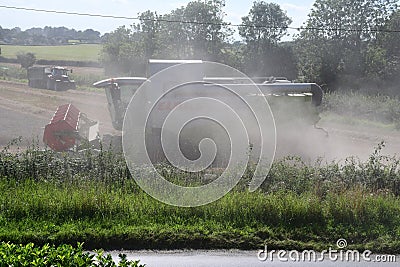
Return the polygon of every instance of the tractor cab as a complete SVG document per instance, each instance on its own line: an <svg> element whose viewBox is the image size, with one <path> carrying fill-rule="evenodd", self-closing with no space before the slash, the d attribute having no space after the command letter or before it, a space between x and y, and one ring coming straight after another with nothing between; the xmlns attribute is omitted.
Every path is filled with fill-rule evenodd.
<svg viewBox="0 0 400 267"><path fill-rule="evenodd" d="M51 72L50 74L54 77L68 77L68 72L71 71L62 67L60 67L56 66L58 67L53 67L51 68Z"/></svg>

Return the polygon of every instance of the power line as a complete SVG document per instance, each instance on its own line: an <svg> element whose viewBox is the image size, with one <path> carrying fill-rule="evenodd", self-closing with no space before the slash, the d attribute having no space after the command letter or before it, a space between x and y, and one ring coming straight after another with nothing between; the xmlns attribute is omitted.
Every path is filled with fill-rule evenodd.
<svg viewBox="0 0 400 267"><path fill-rule="evenodd" d="M97 14L85 13L74 12L60 11L54 10L40 9L30 8L20 7L10 6L0 5L0 8L29 11L39 12L52 13L58 14L73 15L83 16L96 17L107 18L122 19L133 20L137 20L140 18L138 17L118 16L112 15Z"/></svg>
<svg viewBox="0 0 400 267"><path fill-rule="evenodd" d="M309 27L280 27L265 25L257 25L239 24L225 23L203 22L195 21L175 20L159 18L155 19L151 19L136 17L122 16L88 13L72 12L55 10L41 9L21 7L0 5L0 8L18 10L59 14L91 17L106 18L118 19L135 20L152 21L156 22L177 23L187 24L202 25L222 26L239 27L257 28L274 29L288 29L300 31L303 30L326 31L349 32L369 32L380 33L378 32L387 33L399 33L400 29L393 30L383 29L355 29L333 28Z"/></svg>

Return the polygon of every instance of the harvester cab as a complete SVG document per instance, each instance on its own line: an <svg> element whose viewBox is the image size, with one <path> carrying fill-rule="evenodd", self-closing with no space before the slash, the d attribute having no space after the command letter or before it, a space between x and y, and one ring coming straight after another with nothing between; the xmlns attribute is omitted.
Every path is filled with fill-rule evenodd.
<svg viewBox="0 0 400 267"><path fill-rule="evenodd" d="M107 79L94 83L93 86L99 88L104 88L106 95L108 103L108 108L111 118L113 126L116 130L122 130L123 119L128 105L130 100L135 92L147 79L143 77L121 77L117 78Z"/></svg>

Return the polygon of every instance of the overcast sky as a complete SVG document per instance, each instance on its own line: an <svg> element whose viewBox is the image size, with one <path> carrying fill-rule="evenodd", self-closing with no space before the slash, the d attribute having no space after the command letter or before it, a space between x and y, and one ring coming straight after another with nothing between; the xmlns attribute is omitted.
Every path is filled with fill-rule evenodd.
<svg viewBox="0 0 400 267"><path fill-rule="evenodd" d="M157 11L158 14L165 14L176 8L186 5L190 0L172 0L168 1L156 0L60 0L14 0L4 1L0 0L0 5L64 11L134 17L140 12L148 10ZM24 30L28 28L50 26L56 27L61 26L82 30L91 28L102 33L109 32L122 25L130 25L137 21L119 19L86 17L69 15L51 14L39 12L23 11L0 8L0 27L7 28L19 27ZM287 11L288 16L292 18L293 22L291 26L296 27L301 26L306 19L314 1L310 0L297 1L291 0L275 0L274 2L280 5L282 9ZM225 20L234 24L241 23L241 17L247 15L254 1L252 0L226 0L226 5L224 9L227 15ZM292 35L296 31L291 31Z"/></svg>

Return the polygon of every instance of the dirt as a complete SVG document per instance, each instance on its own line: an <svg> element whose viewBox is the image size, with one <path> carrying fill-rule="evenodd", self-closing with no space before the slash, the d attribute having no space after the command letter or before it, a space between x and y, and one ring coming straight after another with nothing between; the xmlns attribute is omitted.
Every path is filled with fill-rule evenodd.
<svg viewBox="0 0 400 267"><path fill-rule="evenodd" d="M107 101L104 93L73 90L58 92L39 89L33 89L22 83L6 81L0 81L0 146L5 146L11 139L21 136L27 141L34 139L41 141L44 127L50 120L57 107L62 104L71 103L92 119L99 121L101 134L121 134L113 128L107 106ZM380 141L385 141L386 145L382 152L391 155L400 154L400 132L379 129L363 128L340 124L322 123L324 128L329 132L328 138L321 130L313 130L305 134L297 144L287 144L288 149L313 158L324 156L326 160L341 160L348 156L356 156L362 159L368 158Z"/></svg>

